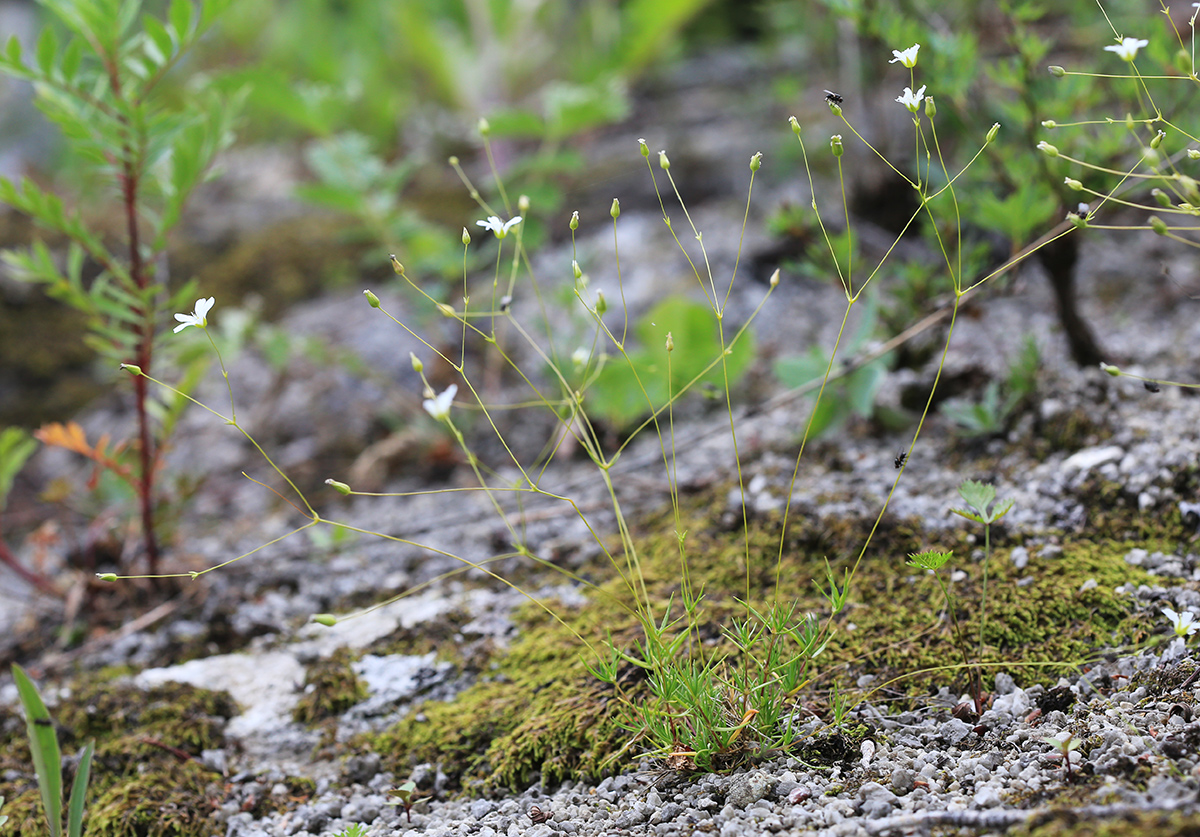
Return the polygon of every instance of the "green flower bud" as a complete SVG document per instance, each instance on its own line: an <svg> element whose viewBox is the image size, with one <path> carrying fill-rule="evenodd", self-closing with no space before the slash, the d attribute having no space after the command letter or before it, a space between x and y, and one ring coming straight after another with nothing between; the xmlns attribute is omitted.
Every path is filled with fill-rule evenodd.
<svg viewBox="0 0 1200 837"><path fill-rule="evenodd" d="M665 343L666 350L668 353L673 352L674 348L674 342L672 333L668 332Z"/></svg>
<svg viewBox="0 0 1200 837"><path fill-rule="evenodd" d="M380 308L380 300L370 289L362 291L369 305L373 308Z"/></svg>
<svg viewBox="0 0 1200 837"><path fill-rule="evenodd" d="M439 303L436 307L443 316L449 318L455 317L455 312L451 305L443 303Z"/></svg>
<svg viewBox="0 0 1200 837"><path fill-rule="evenodd" d="M570 230L575 231L578 229L579 223L579 215L578 211L574 211L570 220L569 225Z"/></svg>
<svg viewBox="0 0 1200 837"><path fill-rule="evenodd" d="M1125 125L1128 130L1133 130L1135 126L1135 122L1133 118L1131 113L1127 113L1125 119Z"/></svg>
<svg viewBox="0 0 1200 837"><path fill-rule="evenodd" d="M1193 160L1200 159L1200 149L1190 148L1187 151L1187 155L1189 159Z"/></svg>
<svg viewBox="0 0 1200 837"><path fill-rule="evenodd" d="M750 163L750 168L752 172L757 172L761 165L761 160L762 156L761 152L756 152L752 157Z"/></svg>
<svg viewBox="0 0 1200 837"><path fill-rule="evenodd" d="M96 573L96 577L100 580L106 582L114 582L119 579L115 573L107 572L105 573Z"/></svg>
<svg viewBox="0 0 1200 837"><path fill-rule="evenodd" d="M327 627L332 627L337 624L337 619L335 615L327 613L320 613L312 616L312 621Z"/></svg>
<svg viewBox="0 0 1200 837"><path fill-rule="evenodd" d="M932 96L927 96L925 99L925 113L927 117L932 118L936 116L936 105Z"/></svg>
<svg viewBox="0 0 1200 837"><path fill-rule="evenodd" d="M478 128L480 135L487 137L490 133L490 124L486 118L481 117L478 122Z"/></svg>
<svg viewBox="0 0 1200 837"><path fill-rule="evenodd" d="M448 158L448 163L452 166L458 166L460 161L456 155L453 155Z"/></svg>
<svg viewBox="0 0 1200 837"><path fill-rule="evenodd" d="M390 261L395 273L402 276L405 275L405 269L394 254L390 254L389 257Z"/></svg>
<svg viewBox="0 0 1200 837"><path fill-rule="evenodd" d="M572 270L574 278L578 281L582 276L582 270L578 264L577 260L572 260Z"/></svg>
<svg viewBox="0 0 1200 837"><path fill-rule="evenodd" d="M1181 185L1184 195L1188 202L1194 205L1200 204L1200 190L1196 180L1185 175L1177 175L1176 180Z"/></svg>
<svg viewBox="0 0 1200 837"><path fill-rule="evenodd" d="M127 371L136 376L141 376L144 374L141 367L135 364L121 363L120 368Z"/></svg>
<svg viewBox="0 0 1200 837"><path fill-rule="evenodd" d="M997 134L1000 127L1000 123L994 123L987 133L985 138L985 142L988 143L992 142Z"/></svg>
<svg viewBox="0 0 1200 837"><path fill-rule="evenodd" d="M1160 154L1155 148L1147 146L1149 147L1144 148L1142 154L1144 162L1149 166L1153 168L1158 166L1160 159Z"/></svg>
<svg viewBox="0 0 1200 837"><path fill-rule="evenodd" d="M1116 377L1121 375L1121 370L1116 366L1101 362L1100 367L1103 371L1112 376Z"/></svg>
<svg viewBox="0 0 1200 837"><path fill-rule="evenodd" d="M351 492L351 488L347 484L331 479L326 479L325 484L331 487L343 495L349 495Z"/></svg>
<svg viewBox="0 0 1200 837"><path fill-rule="evenodd" d="M670 167L670 163L665 151L666 150L660 150L659 155L659 160L660 168L667 171Z"/></svg>
<svg viewBox="0 0 1200 837"><path fill-rule="evenodd" d="M1166 235L1168 232L1168 227L1164 221L1156 216L1151 216L1149 222L1152 230L1158 235Z"/></svg>
<svg viewBox="0 0 1200 837"><path fill-rule="evenodd" d="M414 371L419 374L423 372L423 363L420 358L416 356L414 352L410 352L410 361Z"/></svg>
<svg viewBox="0 0 1200 837"><path fill-rule="evenodd" d="M1043 128L1050 129L1054 129L1058 126L1055 120L1043 120L1041 124Z"/></svg>
<svg viewBox="0 0 1200 837"><path fill-rule="evenodd" d="M638 140L639 148L640 152L644 158L648 158L650 152L648 146L644 138L639 138Z"/></svg>
<svg viewBox="0 0 1200 837"><path fill-rule="evenodd" d="M518 197L518 208L521 214L525 215L528 211L530 207L530 199L527 195L523 194Z"/></svg>
<svg viewBox="0 0 1200 837"><path fill-rule="evenodd" d="M1066 73L1065 69L1063 67L1055 65L1050 65L1048 68L1049 73L1053 76L1059 78L1065 77Z"/></svg>
<svg viewBox="0 0 1200 837"><path fill-rule="evenodd" d="M462 229L461 241L464 246L470 244L471 238L469 232L465 226Z"/></svg>
<svg viewBox="0 0 1200 837"><path fill-rule="evenodd" d="M842 136L838 134L831 137L831 146L832 152L835 157L840 158L843 154L844 150L842 142Z"/></svg>
<svg viewBox="0 0 1200 837"><path fill-rule="evenodd" d="M1081 230L1086 229L1088 225L1086 220L1078 214L1074 212L1067 213L1067 220L1077 229Z"/></svg>
<svg viewBox="0 0 1200 837"><path fill-rule="evenodd" d="M1191 56L1188 50L1182 48L1176 51L1174 62L1176 68L1181 75L1190 77L1194 69Z"/></svg>
<svg viewBox="0 0 1200 837"><path fill-rule="evenodd" d="M1165 136L1165 132L1160 130L1156 134L1150 141L1150 147L1153 149L1158 149L1162 141Z"/></svg>
<svg viewBox="0 0 1200 837"><path fill-rule="evenodd" d="M1153 188L1151 194L1159 204L1161 206L1165 208L1170 208L1172 204L1170 196L1159 188Z"/></svg>
<svg viewBox="0 0 1200 837"><path fill-rule="evenodd" d="M1078 180L1067 177L1065 179L1065 185L1072 190L1077 191L1081 191L1084 185Z"/></svg>
<svg viewBox="0 0 1200 837"><path fill-rule="evenodd" d="M620 213L620 206L618 198L614 198L611 205L610 210L610 216L615 220L619 217Z"/></svg>
<svg viewBox="0 0 1200 837"><path fill-rule="evenodd" d="M595 308L597 315L602 316L608 311L608 304L602 290L597 290L597 300Z"/></svg>
<svg viewBox="0 0 1200 837"><path fill-rule="evenodd" d="M796 117L792 116L788 119L793 132L798 138L801 134L801 127L797 121Z"/></svg>
<svg viewBox="0 0 1200 837"><path fill-rule="evenodd" d="M1037 144L1037 149L1042 151L1050 157L1057 157L1059 153L1058 149L1054 146L1044 141L1042 141Z"/></svg>

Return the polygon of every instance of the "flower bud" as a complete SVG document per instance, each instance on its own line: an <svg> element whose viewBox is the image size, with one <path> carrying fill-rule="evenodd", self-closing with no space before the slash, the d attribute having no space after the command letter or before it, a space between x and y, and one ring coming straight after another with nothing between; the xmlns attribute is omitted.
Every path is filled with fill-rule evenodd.
<svg viewBox="0 0 1200 837"><path fill-rule="evenodd" d="M802 129L797 120L795 116L790 116L789 121L790 125L793 132L799 138Z"/></svg>
<svg viewBox="0 0 1200 837"><path fill-rule="evenodd" d="M423 363L420 358L416 356L414 352L410 352L410 359L413 370L419 374L423 372Z"/></svg>
<svg viewBox="0 0 1200 837"><path fill-rule="evenodd" d="M776 267L776 269L771 276L769 282L769 286L772 288L776 287L779 283L780 279L780 269Z"/></svg>
<svg viewBox="0 0 1200 837"><path fill-rule="evenodd" d="M390 261L395 273L402 276L405 275L405 268L394 254L390 254L389 257Z"/></svg>
<svg viewBox="0 0 1200 837"><path fill-rule="evenodd" d="M530 207L530 199L528 195L523 194L518 197L518 208L521 214L523 215L527 214Z"/></svg>
<svg viewBox="0 0 1200 837"><path fill-rule="evenodd" d="M1101 370L1112 376L1116 377L1121 375L1121 370L1116 366L1101 362L1100 365Z"/></svg>
<svg viewBox="0 0 1200 837"><path fill-rule="evenodd" d="M618 198L614 198L611 205L610 209L610 213L611 217L615 220L619 217L620 213L620 206Z"/></svg>
<svg viewBox="0 0 1200 837"><path fill-rule="evenodd" d="M439 303L436 307L443 316L449 318L455 317L455 312L451 305L443 303Z"/></svg>
<svg viewBox="0 0 1200 837"><path fill-rule="evenodd" d="M1087 221L1077 213L1073 212L1069 212L1066 217L1069 222L1077 229L1083 230L1087 228Z"/></svg>
<svg viewBox="0 0 1200 837"><path fill-rule="evenodd" d="M480 135L487 137L490 133L490 124L486 118L481 117L478 122L478 128Z"/></svg>
<svg viewBox="0 0 1200 837"><path fill-rule="evenodd" d="M578 211L574 211L570 220L569 225L570 230L575 231L578 229L579 223L579 215Z"/></svg>
<svg viewBox="0 0 1200 837"><path fill-rule="evenodd" d="M1057 157L1059 154L1058 149L1054 146L1044 141L1042 141L1037 144L1037 148L1046 154L1051 157Z"/></svg>
<svg viewBox="0 0 1200 837"><path fill-rule="evenodd" d="M1157 150L1160 146L1162 141L1165 136L1165 132L1160 130L1156 134L1150 141L1150 147Z"/></svg>
<svg viewBox="0 0 1200 837"><path fill-rule="evenodd" d="M325 484L331 487L343 495L348 495L352 492L350 486L342 482L331 479L326 479Z"/></svg>
<svg viewBox="0 0 1200 837"><path fill-rule="evenodd" d="M1063 67L1056 65L1050 65L1048 68L1049 73L1053 76L1057 78L1065 77L1066 73L1065 69Z"/></svg>
<svg viewBox="0 0 1200 837"><path fill-rule="evenodd" d="M1127 113L1125 119L1125 125L1128 130L1133 130L1136 124L1133 118L1131 113Z"/></svg>
<svg viewBox="0 0 1200 837"><path fill-rule="evenodd" d="M1174 62L1176 68L1180 75L1185 76L1191 76L1194 68L1191 55L1188 50L1181 48L1176 52Z"/></svg>
<svg viewBox="0 0 1200 837"><path fill-rule="evenodd" d="M644 158L648 158L650 152L648 146L644 138L639 138L638 140L639 148L640 152Z"/></svg>
<svg viewBox="0 0 1200 837"><path fill-rule="evenodd" d="M1058 126L1055 120L1043 120L1041 124L1043 128L1050 129L1054 129Z"/></svg>
<svg viewBox="0 0 1200 837"><path fill-rule="evenodd" d="M761 160L762 156L761 152L756 152L752 157L750 163L750 168L752 172L757 172L761 165Z"/></svg>
<svg viewBox="0 0 1200 837"><path fill-rule="evenodd" d="M448 158L448 163L452 166L458 166L460 161L456 155L453 155Z"/></svg>
<svg viewBox="0 0 1200 837"><path fill-rule="evenodd" d="M1158 235L1166 235L1168 232L1168 228L1165 222L1160 218L1156 216L1151 216L1149 222L1151 229Z"/></svg>
<svg viewBox="0 0 1200 837"><path fill-rule="evenodd" d="M96 577L100 580L106 582L114 582L119 579L115 573L107 572L105 573L96 573Z"/></svg>
<svg viewBox="0 0 1200 837"><path fill-rule="evenodd" d="M842 156L844 151L842 141L842 136L839 134L831 136L831 147L833 155L838 159Z"/></svg>
<svg viewBox="0 0 1200 837"><path fill-rule="evenodd" d="M670 167L670 163L665 151L666 150L660 150L659 155L659 160L660 168L667 171Z"/></svg>
<svg viewBox="0 0 1200 837"><path fill-rule="evenodd" d="M1193 160L1200 159L1200 149L1190 148L1187 151L1187 155L1189 159Z"/></svg>
<svg viewBox="0 0 1200 837"><path fill-rule="evenodd" d="M121 363L120 368L127 371L136 376L141 376L144 374L141 367L135 364Z"/></svg>
<svg viewBox="0 0 1200 837"><path fill-rule="evenodd" d="M673 352L674 348L674 342L672 333L668 332L665 343L666 350L668 353Z"/></svg>
<svg viewBox="0 0 1200 837"><path fill-rule="evenodd" d="M1170 208L1172 204L1170 196L1162 190L1158 188L1153 188L1151 194L1161 207Z"/></svg>
<svg viewBox="0 0 1200 837"><path fill-rule="evenodd" d="M582 270L578 264L577 260L572 260L572 270L574 278L578 281L582 276Z"/></svg>
<svg viewBox="0 0 1200 837"><path fill-rule="evenodd" d="M469 232L465 226L462 229L461 241L464 246L470 244L471 238Z"/></svg>
<svg viewBox="0 0 1200 837"><path fill-rule="evenodd" d="M597 299L595 309L597 315L602 316L608 311L608 304L602 290L597 290Z"/></svg>
<svg viewBox="0 0 1200 837"><path fill-rule="evenodd" d="M1000 127L1000 123L994 123L992 127L989 130L985 138L985 142L988 143L992 142L997 134Z"/></svg>
<svg viewBox="0 0 1200 837"><path fill-rule="evenodd" d="M373 308L380 308L380 300L370 289L362 291L369 305Z"/></svg>
<svg viewBox="0 0 1200 837"><path fill-rule="evenodd" d="M936 105L932 96L927 96L925 99L925 113L927 117L932 118L936 116Z"/></svg>
<svg viewBox="0 0 1200 837"><path fill-rule="evenodd" d="M1142 156L1146 165L1153 168L1158 166L1160 159L1160 155L1157 149L1149 146L1143 149Z"/></svg>
<svg viewBox="0 0 1200 837"><path fill-rule="evenodd" d="M332 627L337 624L337 619L335 615L327 613L320 613L312 616L312 621L327 627Z"/></svg>
<svg viewBox="0 0 1200 837"><path fill-rule="evenodd" d="M1196 180L1185 175L1177 175L1177 181L1180 185L1187 201L1194 206L1200 204L1200 189Z"/></svg>
<svg viewBox="0 0 1200 837"><path fill-rule="evenodd" d="M1081 191L1083 187L1081 181L1068 177L1066 177L1064 182L1067 187L1074 191Z"/></svg>

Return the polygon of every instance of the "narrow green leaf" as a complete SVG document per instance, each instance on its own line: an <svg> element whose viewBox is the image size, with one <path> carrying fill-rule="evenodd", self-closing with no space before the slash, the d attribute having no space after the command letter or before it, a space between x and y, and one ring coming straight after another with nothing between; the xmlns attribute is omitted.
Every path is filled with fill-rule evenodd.
<svg viewBox="0 0 1200 837"><path fill-rule="evenodd" d="M56 30L51 26L45 26L39 36L36 48L36 57L37 65L43 75L49 77L53 77L58 50L58 40Z"/></svg>
<svg viewBox="0 0 1200 837"><path fill-rule="evenodd" d="M64 83L75 87L79 81L78 77L83 53L84 42L77 38L72 38L68 43L62 57L60 66Z"/></svg>
<svg viewBox="0 0 1200 837"><path fill-rule="evenodd" d="M23 428L9 427L0 432L0 512L4 509L14 478L28 459L37 450L38 444Z"/></svg>
<svg viewBox="0 0 1200 837"><path fill-rule="evenodd" d="M13 664L12 671L20 701L24 709L31 751L49 831L50 837L60 837L62 828L62 794L61 753L52 719L33 682L19 665Z"/></svg>
<svg viewBox="0 0 1200 837"><path fill-rule="evenodd" d="M83 750L70 795L68 807L68 826L67 831L68 837L81 837L83 816L87 788L94 751L94 742L89 742Z"/></svg>
<svg viewBox="0 0 1200 837"><path fill-rule="evenodd" d="M193 32L193 6L189 0L172 0L168 13L168 18L170 25L177 34L181 42L190 38Z"/></svg>

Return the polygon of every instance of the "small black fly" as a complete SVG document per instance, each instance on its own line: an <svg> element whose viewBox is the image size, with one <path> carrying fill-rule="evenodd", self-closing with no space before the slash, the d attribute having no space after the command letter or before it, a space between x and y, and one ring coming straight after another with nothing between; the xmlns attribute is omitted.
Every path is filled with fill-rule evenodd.
<svg viewBox="0 0 1200 837"><path fill-rule="evenodd" d="M907 461L908 455L906 451L901 450L896 456L894 460L894 467L898 470L902 468Z"/></svg>
<svg viewBox="0 0 1200 837"><path fill-rule="evenodd" d="M1151 393L1157 393L1161 391L1160 385L1152 381L1147 380L1143 382L1144 389Z"/></svg>
<svg viewBox="0 0 1200 837"><path fill-rule="evenodd" d="M844 101L843 97L839 94L827 89L825 91L825 99L829 104L842 105Z"/></svg>

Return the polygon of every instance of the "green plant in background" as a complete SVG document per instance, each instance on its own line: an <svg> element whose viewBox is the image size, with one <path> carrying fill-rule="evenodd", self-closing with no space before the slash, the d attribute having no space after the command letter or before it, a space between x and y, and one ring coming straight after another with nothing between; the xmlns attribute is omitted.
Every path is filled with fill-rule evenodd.
<svg viewBox="0 0 1200 837"><path fill-rule="evenodd" d="M402 806L405 812L407 821L411 823L411 812L414 796L417 790L415 782L411 781L407 781L388 791L388 795L392 798L386 804Z"/></svg>
<svg viewBox="0 0 1200 837"><path fill-rule="evenodd" d="M63 792L62 759L54 723L36 687L20 666L13 664L12 673L17 687L19 699L24 710L31 751L43 808L50 837L59 837L65 833L67 837L79 837L82 833L84 807L95 743L89 742L82 751L67 805L67 819L65 832L63 828Z"/></svg>
<svg viewBox="0 0 1200 837"><path fill-rule="evenodd" d="M940 413L956 424L956 432L967 438L986 437L1000 434L1007 430L1013 417L1029 400L1036 391L1037 375L1041 365L1041 357L1036 341L1028 336L1023 342L1019 353L1009 366L1005 379L988 383L980 400L950 399L939 406Z"/></svg>
<svg viewBox="0 0 1200 837"><path fill-rule="evenodd" d="M990 528L1010 511L1014 504L1012 499L996 502L996 491L994 486L971 480L962 482L958 490L960 495L967 504L967 509L952 509L953 513L984 526L985 542L979 638L979 654L983 655L984 645L984 634L986 626L988 576L990 561Z"/></svg>
<svg viewBox="0 0 1200 837"><path fill-rule="evenodd" d="M2 516L16 475L36 450L37 444L26 431L20 428L10 427L0 431L0 516ZM49 579L24 567L11 551L4 540L0 536L0 561L41 592L56 596L60 593Z"/></svg>
<svg viewBox="0 0 1200 837"><path fill-rule="evenodd" d="M819 438L822 434L835 432L852 416L864 419L871 417L875 410L875 397L886 376L892 356L890 352L853 368L848 373L831 376L821 401L816 406L807 431L812 438ZM826 381L826 376L833 367L833 358L820 345L814 344L804 356L780 358L774 365L775 375L784 386L794 389ZM847 341L846 352L850 358L867 349L877 330L879 319L877 296L868 293L858 326Z"/></svg>
<svg viewBox="0 0 1200 837"><path fill-rule="evenodd" d="M86 314L89 324L88 343L114 368L122 362L150 372L155 362L164 314L195 294L190 284L169 290L165 253L168 235L178 223L188 197L207 175L216 153L228 145L240 95L212 79L197 78L183 105L164 93L164 81L231 0L210 0L202 4L172 0L163 19L145 14L138 23L139 0L42 0L58 22L43 29L30 62L25 59L19 40L11 38L0 56L0 72L34 83L39 107L62 131L86 173L107 184L116 198L110 214L121 219L119 246L82 212L27 178L19 184L0 177L0 201L28 214L41 227L67 241L65 260L57 256L46 243L37 240L28 250L4 252L4 259L15 278L42 286L49 295ZM173 407L183 408L181 398L162 406L150 398L144 377L134 379L137 430L133 444L120 456L136 473L135 487L148 569L157 572L159 553L156 513L159 501L156 479Z"/></svg>

